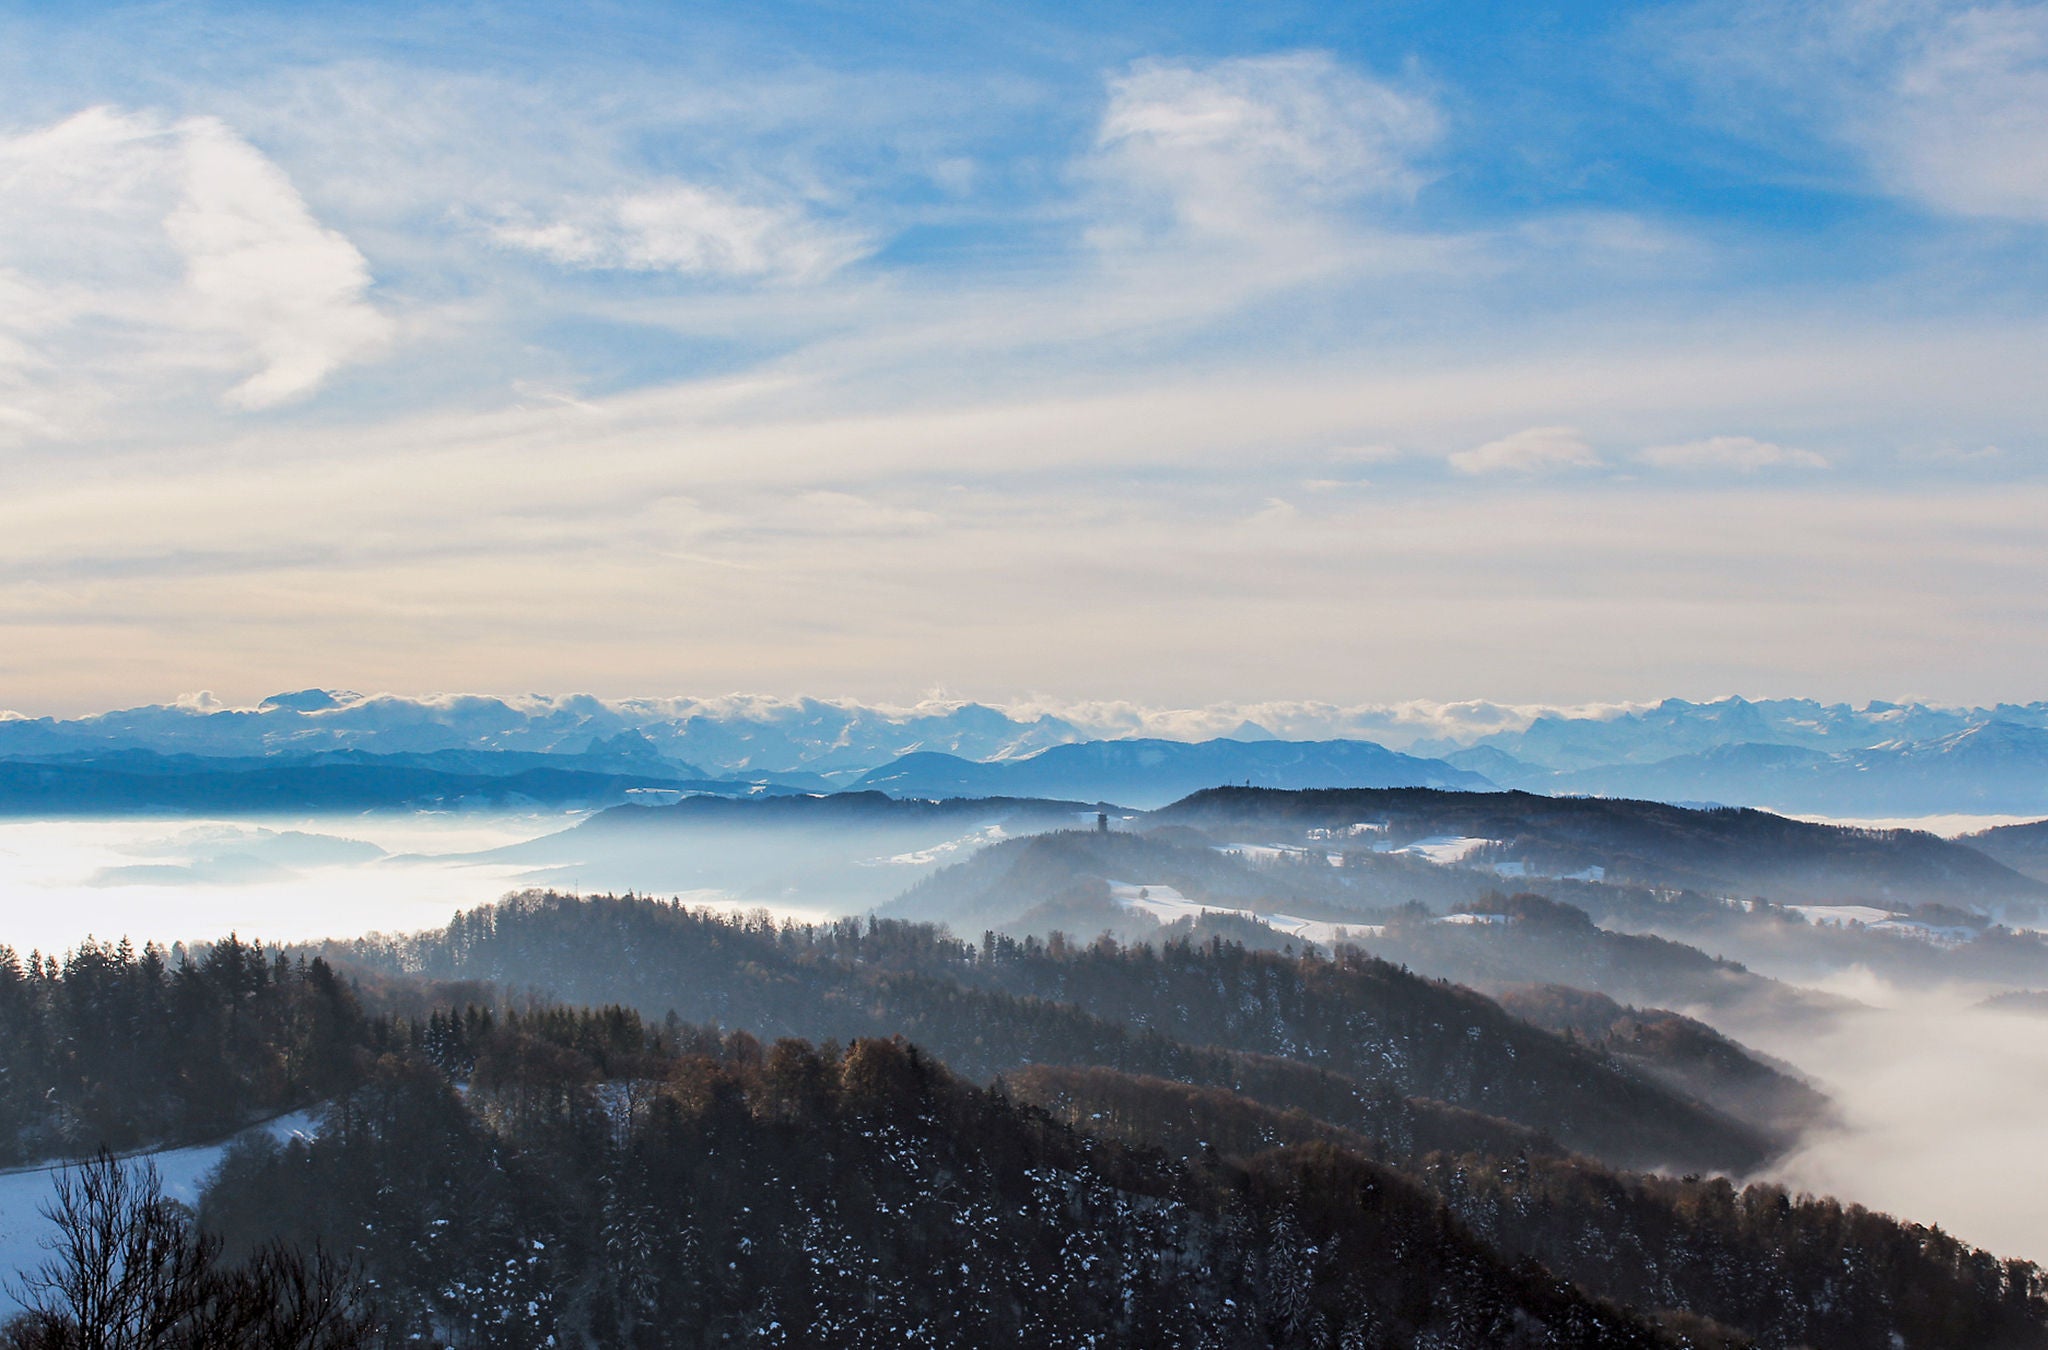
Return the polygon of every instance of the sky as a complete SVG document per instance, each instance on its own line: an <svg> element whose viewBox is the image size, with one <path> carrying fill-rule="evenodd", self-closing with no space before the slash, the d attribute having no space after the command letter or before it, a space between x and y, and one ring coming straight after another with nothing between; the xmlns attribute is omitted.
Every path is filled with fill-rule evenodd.
<svg viewBox="0 0 2048 1350"><path fill-rule="evenodd" d="M2048 240L2048 6L1901 0L1641 4L1042 4L136 5L0 3L0 708L68 715L212 690L232 702L312 685L419 691L1117 698L1177 705L1251 699L1592 701L1739 694L1986 703L2037 698L2048 657Z"/></svg>

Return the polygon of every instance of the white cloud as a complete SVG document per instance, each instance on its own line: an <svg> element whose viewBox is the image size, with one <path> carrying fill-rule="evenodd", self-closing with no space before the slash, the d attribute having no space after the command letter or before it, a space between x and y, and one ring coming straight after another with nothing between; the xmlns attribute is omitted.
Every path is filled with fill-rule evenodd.
<svg viewBox="0 0 2048 1350"><path fill-rule="evenodd" d="M1163 197L1178 224L1201 233L1240 236L1286 220L1290 213L1363 198L1401 199L1411 195L1427 180L1415 161L1439 136L1440 119L1429 100L1345 69L1327 55L1314 52L1221 61L1199 66L1145 60L1113 80L1098 143L1104 173L1130 187Z"/></svg>
<svg viewBox="0 0 2048 1350"><path fill-rule="evenodd" d="M87 366L131 380L139 373L168 375L181 384L197 371L242 378L219 394L232 406L265 408L312 393L336 368L374 353L389 338L391 323L366 299L371 280L365 259L344 236L319 224L285 173L218 119L197 116L176 122L100 107L38 130L0 138L0 288L10 302L0 314L0 373L36 371L39 393L80 394L65 381ZM21 407L10 420L34 420L45 414Z"/></svg>
<svg viewBox="0 0 2048 1350"><path fill-rule="evenodd" d="M1829 467L1823 456L1808 450L1791 448L1745 436L1716 436L1696 441L1656 446L1642 450L1635 456L1639 461L1659 468L1685 470L1728 470L1747 472L1773 468L1795 468L1818 469Z"/></svg>
<svg viewBox="0 0 2048 1350"><path fill-rule="evenodd" d="M1461 473L1476 475L1505 472L1531 474L1563 469L1599 468L1602 459L1583 441L1575 428L1563 426L1542 426L1529 428L1469 450L1448 455L1449 464Z"/></svg>
<svg viewBox="0 0 2048 1350"><path fill-rule="evenodd" d="M572 207L549 219L526 217L500 222L489 231L501 243L538 253L560 264L576 268L674 272L697 276L800 280L827 275L868 252L871 246L859 235L820 224L796 204L756 204L708 187L674 182L655 189L610 197L583 207Z"/></svg>

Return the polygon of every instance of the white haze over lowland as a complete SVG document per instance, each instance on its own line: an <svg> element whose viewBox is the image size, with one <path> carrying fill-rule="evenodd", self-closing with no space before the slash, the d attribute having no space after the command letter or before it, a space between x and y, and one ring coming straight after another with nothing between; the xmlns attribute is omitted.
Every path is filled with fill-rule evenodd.
<svg viewBox="0 0 2048 1350"><path fill-rule="evenodd" d="M727 836L700 836L647 853L583 840L515 858L493 852L569 830L588 814L574 811L515 813L473 811L196 819L0 821L0 946L60 955L85 941L187 943L236 934L245 939L287 943L439 928L454 914L533 887L580 893L639 891L723 910L768 910L779 917L809 922L882 903L937 866L958 861L990 834L929 838L917 853L878 856L865 835L852 831L804 869L784 871L788 848L759 849ZM833 903L847 894L829 885L833 877L855 877L860 904Z"/></svg>
<svg viewBox="0 0 2048 1350"><path fill-rule="evenodd" d="M396 814L295 819L0 822L0 943L27 952L63 953L87 939L164 943L213 939L232 932L251 940L286 942L439 926L458 909L489 903L519 885L522 867L459 857L563 828L575 819L566 815Z"/></svg>

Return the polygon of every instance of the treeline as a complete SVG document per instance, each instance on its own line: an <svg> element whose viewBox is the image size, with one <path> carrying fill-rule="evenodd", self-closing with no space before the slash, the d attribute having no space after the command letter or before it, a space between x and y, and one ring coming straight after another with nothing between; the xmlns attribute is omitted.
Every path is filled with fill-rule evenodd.
<svg viewBox="0 0 2048 1350"><path fill-rule="evenodd" d="M197 951L87 942L61 960L33 953L26 959L0 945L0 1165L111 1148L218 1137L261 1116L277 1114L331 1095L351 1083L365 1030L352 992L321 958L294 958L231 938Z"/></svg>

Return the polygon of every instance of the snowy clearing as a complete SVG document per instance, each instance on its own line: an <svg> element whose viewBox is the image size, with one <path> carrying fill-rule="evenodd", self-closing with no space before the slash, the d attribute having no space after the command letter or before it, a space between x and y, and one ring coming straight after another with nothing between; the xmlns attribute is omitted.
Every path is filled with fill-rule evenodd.
<svg viewBox="0 0 2048 1350"><path fill-rule="evenodd" d="M1964 926L1944 926L1913 919L1871 906L1851 905L1829 906L1828 905L1784 906L1788 911L1800 913L1810 924L1844 926L1857 923L1871 931L1894 934L1944 947L1954 947L1974 940L1978 935L1977 930Z"/></svg>
<svg viewBox="0 0 2048 1350"><path fill-rule="evenodd" d="M58 1162L0 1172L0 1322L20 1312L15 1285L49 1259L45 1243L56 1231L41 1210L53 1197L55 1178L70 1164ZM155 1163L166 1196L195 1206L206 1181L233 1140L214 1143L135 1155L131 1162L138 1167L145 1160ZM311 1133L320 1117L317 1109L292 1113L252 1127L234 1138L260 1133L281 1141L297 1134Z"/></svg>

